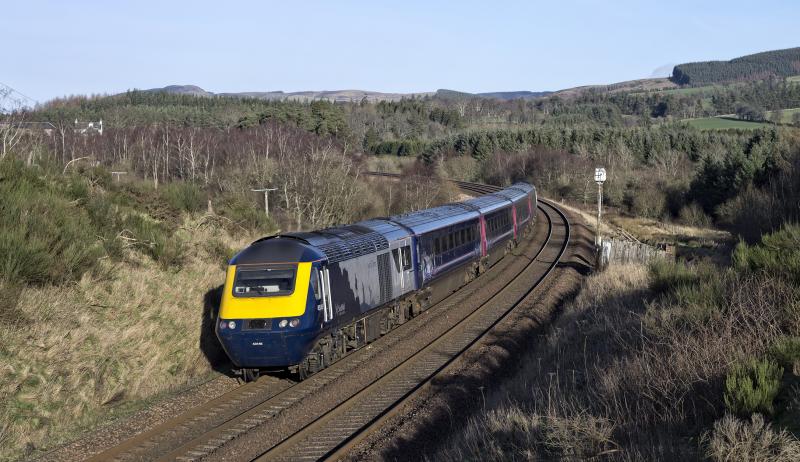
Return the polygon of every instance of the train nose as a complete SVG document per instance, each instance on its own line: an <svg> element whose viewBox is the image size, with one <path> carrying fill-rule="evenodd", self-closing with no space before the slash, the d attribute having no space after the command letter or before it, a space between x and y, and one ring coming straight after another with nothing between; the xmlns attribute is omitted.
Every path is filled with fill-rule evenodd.
<svg viewBox="0 0 800 462"><path fill-rule="evenodd" d="M253 368L286 367L298 364L308 353L315 338L315 331L311 329L295 329L288 327L269 331L244 329L246 320L220 320L217 325L217 336L223 348L235 366ZM233 321L234 328L229 327Z"/></svg>

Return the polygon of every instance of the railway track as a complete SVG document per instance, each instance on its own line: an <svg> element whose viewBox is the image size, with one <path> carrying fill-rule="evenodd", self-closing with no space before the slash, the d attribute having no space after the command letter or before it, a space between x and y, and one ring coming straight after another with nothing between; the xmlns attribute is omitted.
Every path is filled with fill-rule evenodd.
<svg viewBox="0 0 800 462"><path fill-rule="evenodd" d="M477 341L524 300L555 267L566 249L569 241L569 221L557 208L543 201L540 207L549 221L547 241L538 254L520 274L506 284L498 295L398 366L369 385L348 400L274 447L267 450L255 460L261 461L276 460L318 460L345 454L352 445L375 424L428 382ZM525 281L537 268L538 257L544 257L550 264L543 274L538 274L533 285ZM529 288L512 294L502 294L503 291L515 292L515 285L527 284ZM516 299L509 305L495 299L505 295ZM559 247L546 245L555 238ZM555 231L558 221L560 217L561 230Z"/></svg>
<svg viewBox="0 0 800 462"><path fill-rule="evenodd" d="M485 274L433 307L362 349L358 350L304 381L297 383L280 377L264 376L258 381L241 386L200 407L192 409L92 457L91 461L168 460L317 460L342 454L430 381L527 298L557 265L569 242L570 231L568 218L554 204L540 200L538 206L547 228L537 228L541 239L531 239ZM476 195L497 191L498 187L454 181L463 190ZM306 401L315 403L313 412L299 411ZM368 360L371 366L367 372L363 366ZM369 376L355 381L358 374ZM348 380L359 384L347 385Z"/></svg>

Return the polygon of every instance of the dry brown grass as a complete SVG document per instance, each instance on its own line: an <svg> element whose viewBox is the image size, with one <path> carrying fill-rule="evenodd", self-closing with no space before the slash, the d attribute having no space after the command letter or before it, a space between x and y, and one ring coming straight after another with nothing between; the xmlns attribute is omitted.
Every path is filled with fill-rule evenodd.
<svg viewBox="0 0 800 462"><path fill-rule="evenodd" d="M655 242L672 242L693 240L708 244L719 242L729 241L733 238L728 232L708 227L696 227L650 219L635 218L611 215L609 219L612 224L626 229L642 241Z"/></svg>
<svg viewBox="0 0 800 462"><path fill-rule="evenodd" d="M715 246L721 243L729 242L733 239L730 233L709 227L697 227L645 218L636 218L623 216L612 213L603 214L603 221L600 226L602 235L625 238L627 232L640 241L654 243L658 242L679 243L693 242L697 245L706 246ZM581 216L583 220L594 228L596 221L596 210L591 212L574 206L559 204L563 207Z"/></svg>
<svg viewBox="0 0 800 462"><path fill-rule="evenodd" d="M215 238L231 248L240 248L249 237L233 240L208 219L187 219L177 235L190 244L187 263L179 271L165 271L149 258L130 251L121 265L104 261L97 276L86 275L75 285L22 289L18 306L26 321L0 326L0 459L19 457L35 450L57 444L77 430L92 426L125 408L210 372L209 362L199 348L206 293L220 285L225 276L217 256L206 253L207 242Z"/></svg>
<svg viewBox="0 0 800 462"><path fill-rule="evenodd" d="M788 462L800 460L800 442L785 430L774 430L764 419L760 414L754 414L749 422L741 420L728 414L714 424L713 432L707 436L707 457L714 461L769 462Z"/></svg>
<svg viewBox="0 0 800 462"><path fill-rule="evenodd" d="M546 336L532 343L528 354L520 359L521 371L486 396L486 411L474 417L442 447L433 459L512 460L609 458L616 460L675 460L700 458L705 450L699 438L724 411L722 381L732 364L764 353L779 335L798 320L784 310L798 302L797 295L782 282L758 276L691 268L676 271L675 280L697 281L709 276L716 286L691 286L696 283L673 282L672 289L684 283L686 288L666 293L656 292L653 272L640 265L623 265L589 277L576 299L567 305ZM559 427L572 438L559 439ZM721 296L712 288L721 287Z"/></svg>

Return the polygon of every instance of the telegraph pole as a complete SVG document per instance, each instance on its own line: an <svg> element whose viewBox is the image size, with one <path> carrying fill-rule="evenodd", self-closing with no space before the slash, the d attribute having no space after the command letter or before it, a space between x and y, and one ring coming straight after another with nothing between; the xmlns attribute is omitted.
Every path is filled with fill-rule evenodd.
<svg viewBox="0 0 800 462"><path fill-rule="evenodd" d="M601 242L601 237L600 233L602 206L602 198L603 184L606 179L606 172L604 168L596 168L594 178L598 186L598 190L597 203L598 204L597 211L596 239L595 240L596 247L600 248Z"/></svg>
<svg viewBox="0 0 800 462"><path fill-rule="evenodd" d="M268 218L269 216L268 197L268 193L277 189L278 188L263 188L261 189L252 189L252 191L257 192L262 192L264 193L265 213Z"/></svg>

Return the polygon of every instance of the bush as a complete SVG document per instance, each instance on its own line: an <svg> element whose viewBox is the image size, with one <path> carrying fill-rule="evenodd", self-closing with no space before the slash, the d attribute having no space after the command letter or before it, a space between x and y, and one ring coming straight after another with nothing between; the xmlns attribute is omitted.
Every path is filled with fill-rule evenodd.
<svg viewBox="0 0 800 462"><path fill-rule="evenodd" d="M266 216L262 208L258 207L258 203L254 203L253 198L249 198L231 193L224 196L219 205L215 205L215 209L220 215L229 219L236 225L249 230L257 230L266 233L271 232L275 230L275 226L272 220Z"/></svg>
<svg viewBox="0 0 800 462"><path fill-rule="evenodd" d="M130 235L126 236L131 245L158 262L164 269L173 268L179 268L184 262L186 247L182 240L169 231L164 225L147 217L132 213L124 219L123 226Z"/></svg>
<svg viewBox="0 0 800 462"><path fill-rule="evenodd" d="M730 415L726 416L714 423L714 429L710 436L706 438L707 443L706 452L707 457L714 461L795 461L800 459L800 442L785 430L776 431L771 428L761 415L756 414L751 417L751 422L741 421Z"/></svg>
<svg viewBox="0 0 800 462"><path fill-rule="evenodd" d="M13 283L37 284L60 283L77 280L85 272L91 269L103 253L95 235L93 223L85 210L62 197L53 184L37 177L34 171L15 161L0 162L0 195L4 198L0 205L0 279Z"/></svg>
<svg viewBox="0 0 800 462"><path fill-rule="evenodd" d="M169 205L176 210L193 213L202 210L206 205L206 194L199 186L193 183L183 182L174 182L166 184L160 191L162 196Z"/></svg>
<svg viewBox="0 0 800 462"><path fill-rule="evenodd" d="M718 268L708 264L700 264L692 266L677 262L657 261L650 266L650 288L657 297L656 301L646 313L645 320L649 327L656 330L689 327L703 324L722 315L725 307L726 277L724 273L720 273Z"/></svg>
<svg viewBox="0 0 800 462"><path fill-rule="evenodd" d="M769 352L771 358L775 360L778 364L787 369L795 371L798 369L795 365L800 365L800 337L796 336L786 336L779 339L771 348Z"/></svg>
<svg viewBox="0 0 800 462"><path fill-rule="evenodd" d="M684 264L660 259L654 261L650 266L650 278L649 285L651 290L657 294L663 294L675 288L694 284L698 282L699 278L696 270Z"/></svg>
<svg viewBox="0 0 800 462"><path fill-rule="evenodd" d="M762 236L760 244L749 246L742 241L738 244L732 256L734 267L741 271L762 271L777 275L786 275L800 283L800 225L786 225L779 231Z"/></svg>
<svg viewBox="0 0 800 462"><path fill-rule="evenodd" d="M753 360L748 363L735 365L727 375L724 386L724 401L728 410L735 414L747 417L757 412L772 415L774 411L773 402L779 391L783 370L776 362L769 360Z"/></svg>
<svg viewBox="0 0 800 462"><path fill-rule="evenodd" d="M679 214L679 219L682 224L695 227L707 227L712 223L710 218L697 203L694 202L681 208Z"/></svg>
<svg viewBox="0 0 800 462"><path fill-rule="evenodd" d="M215 238L211 238L204 243L205 250L211 260L219 264L224 269L227 267L230 260L235 255L235 251L234 251L226 245L219 239Z"/></svg>

